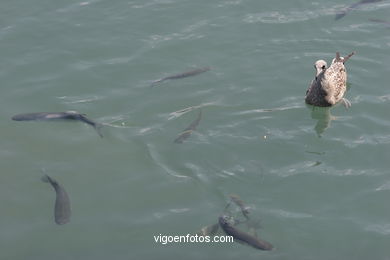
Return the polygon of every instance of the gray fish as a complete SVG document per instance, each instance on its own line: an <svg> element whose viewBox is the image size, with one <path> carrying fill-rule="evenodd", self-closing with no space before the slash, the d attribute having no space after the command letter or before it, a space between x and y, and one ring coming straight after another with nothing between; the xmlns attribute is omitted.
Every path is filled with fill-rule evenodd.
<svg viewBox="0 0 390 260"><path fill-rule="evenodd" d="M317 161L313 163L310 167L315 167L320 165L323 163L321 161Z"/></svg>
<svg viewBox="0 0 390 260"><path fill-rule="evenodd" d="M67 224L70 220L71 215L70 200L68 195L64 189L58 182L47 175L42 176L42 181L45 182L50 183L54 189L56 193L56 197L54 211L55 223L59 225Z"/></svg>
<svg viewBox="0 0 390 260"><path fill-rule="evenodd" d="M234 226L231 222L231 218L227 215L223 215L219 217L219 223L221 227L225 232L227 234L234 237L234 239L248 244L255 248L262 250L271 250L273 249L273 245L266 241L258 238L240 230L235 227Z"/></svg>
<svg viewBox="0 0 390 260"><path fill-rule="evenodd" d="M165 81L166 80L177 79L184 78L197 75L202 73L205 72L209 71L212 68L208 67L203 67L205 68L200 68L185 72L169 76L156 80L155 79L152 83L152 86L154 86L154 84Z"/></svg>
<svg viewBox="0 0 390 260"><path fill-rule="evenodd" d="M310 151L306 151L304 152L318 155L323 155L326 153L324 152Z"/></svg>
<svg viewBox="0 0 390 260"><path fill-rule="evenodd" d="M89 119L84 115L86 114L81 114L75 111L67 111L65 112L41 112L35 113L19 114L12 117L12 120L19 121L30 121L35 120L40 121L47 120L49 121L54 120L52 121L59 120L77 120L85 123L90 125L95 128L100 137L104 137L103 136L100 130L102 126L102 124L97 123Z"/></svg>
<svg viewBox="0 0 390 260"><path fill-rule="evenodd" d="M246 219L249 219L249 206L248 208L240 198L238 195L232 194L230 195L229 195L232 201L240 208L243 215Z"/></svg>
<svg viewBox="0 0 390 260"><path fill-rule="evenodd" d="M390 21L388 21L380 19L369 19L370 21L383 24L386 25L387 28L390 28Z"/></svg>
<svg viewBox="0 0 390 260"><path fill-rule="evenodd" d="M174 143L183 143L183 141L190 137L190 136L195 129L196 131L196 128L198 125L201 119L202 115L202 111L200 110L198 115L197 119L196 119L185 129L184 129L174 141Z"/></svg>
<svg viewBox="0 0 390 260"><path fill-rule="evenodd" d="M343 10L340 10L337 14L336 12L335 20L338 20L345 16L348 12L352 10L361 5L366 4L378 2L383 1L381 0L362 0L358 2L351 5L347 7Z"/></svg>

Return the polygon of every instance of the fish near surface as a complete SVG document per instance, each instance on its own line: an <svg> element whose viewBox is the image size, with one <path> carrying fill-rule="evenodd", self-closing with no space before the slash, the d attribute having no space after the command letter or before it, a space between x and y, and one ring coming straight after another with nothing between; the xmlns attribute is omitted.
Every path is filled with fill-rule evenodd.
<svg viewBox="0 0 390 260"><path fill-rule="evenodd" d="M230 217L226 215L223 215L219 217L219 224L226 234L233 236L234 240L245 243L257 249L264 250L272 250L274 246L270 243L264 240L258 238L240 230L234 226L231 222Z"/></svg>
<svg viewBox="0 0 390 260"><path fill-rule="evenodd" d="M239 207L243 215L246 219L249 219L249 216L248 216L250 212L249 211L249 207L244 204L244 203L238 195L232 194L231 193L230 197L233 202Z"/></svg>
<svg viewBox="0 0 390 260"><path fill-rule="evenodd" d="M19 114L12 117L12 120L17 121L46 121L69 120L75 120L83 122L90 125L96 130L100 137L104 137L103 136L100 130L102 126L102 124L94 122L85 116L87 115L79 113L75 111L67 111L65 112L41 112L33 113Z"/></svg>
<svg viewBox="0 0 390 260"><path fill-rule="evenodd" d="M348 12L352 10L361 5L366 4L378 2L383 1L381 0L362 0L358 2L351 5L340 11L336 13L335 20L338 20L345 16Z"/></svg>
<svg viewBox="0 0 390 260"><path fill-rule="evenodd" d="M185 72L169 76L156 80L153 81L151 86L153 87L156 83L162 82L167 80L178 79L194 76L210 70L212 68L208 67L203 67L205 68L200 68Z"/></svg>
<svg viewBox="0 0 390 260"><path fill-rule="evenodd" d="M185 129L184 129L174 141L174 143L183 143L183 141L190 137L190 136L195 129L196 131L197 126L198 126L200 121L202 117L202 111L200 110L197 118Z"/></svg>
<svg viewBox="0 0 390 260"><path fill-rule="evenodd" d="M345 57L340 57L340 55L337 51L336 56L331 65L328 69L326 62L322 60L318 60L315 64L316 74L315 78L312 81L306 93L305 102L308 104L321 107L327 107L332 106L341 101L342 101L347 108L351 106L350 102L343 97L347 89L346 83L347 79L347 73L344 64L356 52L353 52Z"/></svg>
<svg viewBox="0 0 390 260"><path fill-rule="evenodd" d="M196 233L199 236L215 236L218 231L219 227L219 223L217 223L215 224L202 227L202 229Z"/></svg>
<svg viewBox="0 0 390 260"><path fill-rule="evenodd" d="M381 19L377 19L371 18L373 19L369 19L370 21L383 24L386 25L386 28L390 29L390 21L388 21Z"/></svg>
<svg viewBox="0 0 390 260"><path fill-rule="evenodd" d="M56 198L55 202L54 213L55 223L59 225L67 224L70 220L71 214L70 200L68 195L64 188L55 180L48 176L49 175L45 175L41 178L43 182L50 183L51 185L54 189L56 193Z"/></svg>

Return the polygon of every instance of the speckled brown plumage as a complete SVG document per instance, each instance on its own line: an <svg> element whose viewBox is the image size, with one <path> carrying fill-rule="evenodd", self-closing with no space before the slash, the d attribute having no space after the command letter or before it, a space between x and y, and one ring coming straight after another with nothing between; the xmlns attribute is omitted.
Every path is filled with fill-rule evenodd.
<svg viewBox="0 0 390 260"><path fill-rule="evenodd" d="M345 106L348 107L350 106L350 102L343 98L346 91L346 87L347 75L346 69L344 65L347 60L355 53L353 52L345 57L340 57L340 55L337 51L336 56L329 68L326 68L326 61L320 60L315 63L316 73L316 77L312 81L306 93L305 102L311 105L325 107L332 106L336 104L341 101L343 101Z"/></svg>

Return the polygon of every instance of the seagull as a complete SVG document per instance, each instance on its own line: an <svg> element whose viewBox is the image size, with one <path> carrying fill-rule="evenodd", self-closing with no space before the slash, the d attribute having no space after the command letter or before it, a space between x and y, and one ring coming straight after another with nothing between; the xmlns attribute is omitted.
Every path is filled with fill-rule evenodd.
<svg viewBox="0 0 390 260"><path fill-rule="evenodd" d="M344 57L340 57L339 52L336 52L336 58L333 59L331 64L328 68L326 61L322 60L317 60L314 66L316 70L316 76L312 81L306 93L305 102L308 104L321 107L329 107L334 105L340 102L342 102L347 109L351 106L351 102L344 98L343 97L346 91L346 87L347 75L346 69L344 65L349 58L355 54L355 51Z"/></svg>

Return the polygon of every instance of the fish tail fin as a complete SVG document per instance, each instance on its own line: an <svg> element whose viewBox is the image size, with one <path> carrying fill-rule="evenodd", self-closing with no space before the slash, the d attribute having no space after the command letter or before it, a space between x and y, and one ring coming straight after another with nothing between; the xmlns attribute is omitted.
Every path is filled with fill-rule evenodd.
<svg viewBox="0 0 390 260"><path fill-rule="evenodd" d="M102 139L103 137L103 135L101 129L103 128L103 124L99 123L96 123L94 126L95 129L98 134Z"/></svg>
<svg viewBox="0 0 390 260"><path fill-rule="evenodd" d="M199 108L198 119L199 121L202 117L202 110L203 109Z"/></svg>
<svg viewBox="0 0 390 260"><path fill-rule="evenodd" d="M177 137L174 141L174 143L179 144L183 143L183 138L181 136Z"/></svg>
<svg viewBox="0 0 390 260"><path fill-rule="evenodd" d="M46 174L45 175L41 177L41 181L45 182L46 183L54 183L55 181L50 177Z"/></svg>
<svg viewBox="0 0 390 260"><path fill-rule="evenodd" d="M160 79L159 79L152 81L150 87L154 87L155 85L156 84L161 82L165 79L162 78Z"/></svg>
<svg viewBox="0 0 390 260"><path fill-rule="evenodd" d="M347 13L346 11L341 11L337 13L336 12L335 20L338 20L345 16Z"/></svg>

